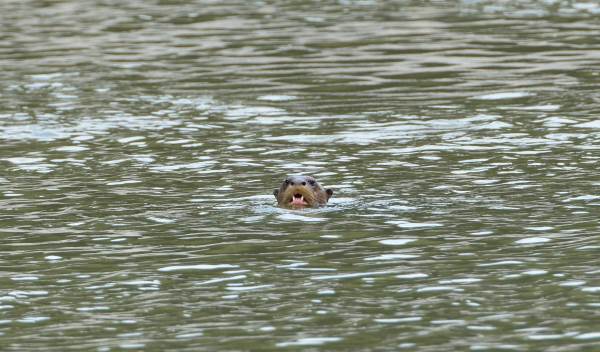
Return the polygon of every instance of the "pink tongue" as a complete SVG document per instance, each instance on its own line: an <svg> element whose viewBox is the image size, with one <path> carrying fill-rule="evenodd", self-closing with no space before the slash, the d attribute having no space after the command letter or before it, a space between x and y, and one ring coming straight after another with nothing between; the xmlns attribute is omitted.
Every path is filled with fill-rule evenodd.
<svg viewBox="0 0 600 352"><path fill-rule="evenodd" d="M305 205L305 203L303 197L298 197L300 198L294 197L293 198L290 204L297 205Z"/></svg>

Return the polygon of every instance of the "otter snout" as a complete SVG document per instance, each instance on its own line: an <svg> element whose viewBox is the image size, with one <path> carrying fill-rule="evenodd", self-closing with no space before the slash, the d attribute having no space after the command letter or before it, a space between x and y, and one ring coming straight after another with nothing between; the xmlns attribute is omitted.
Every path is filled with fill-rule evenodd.
<svg viewBox="0 0 600 352"><path fill-rule="evenodd" d="M331 189L325 189L311 176L295 175L293 176L288 176L282 183L280 187L273 192L280 206L289 207L320 206L325 205L333 193Z"/></svg>

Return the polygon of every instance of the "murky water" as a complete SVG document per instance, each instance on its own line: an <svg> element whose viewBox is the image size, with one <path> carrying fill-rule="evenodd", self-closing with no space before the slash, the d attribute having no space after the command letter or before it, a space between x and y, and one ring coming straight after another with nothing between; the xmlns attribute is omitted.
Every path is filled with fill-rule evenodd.
<svg viewBox="0 0 600 352"><path fill-rule="evenodd" d="M249 2L111 1L3 1L0 5L0 254L0 349L5 351L146 350L176 351L325 349L330 350L507 351L591 351L600 347L600 280L598 227L600 142L600 21L600 5L581 1L413 1ZM327 208L292 211L277 208L271 191L290 173L311 174L336 192Z"/></svg>

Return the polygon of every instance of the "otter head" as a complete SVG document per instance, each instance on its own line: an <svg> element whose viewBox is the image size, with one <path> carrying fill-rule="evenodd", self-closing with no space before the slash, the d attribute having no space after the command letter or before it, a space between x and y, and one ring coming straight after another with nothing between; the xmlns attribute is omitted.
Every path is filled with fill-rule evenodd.
<svg viewBox="0 0 600 352"><path fill-rule="evenodd" d="M295 176L288 176L283 182L280 187L273 192L280 206L293 207L311 207L325 205L334 192L330 189L325 189L311 176L304 176L299 175Z"/></svg>

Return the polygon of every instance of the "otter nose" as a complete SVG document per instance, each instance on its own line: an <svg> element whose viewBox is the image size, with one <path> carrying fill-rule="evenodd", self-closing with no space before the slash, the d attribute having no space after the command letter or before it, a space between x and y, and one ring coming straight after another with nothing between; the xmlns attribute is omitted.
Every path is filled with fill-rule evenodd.
<svg viewBox="0 0 600 352"><path fill-rule="evenodd" d="M305 177L290 177L286 179L286 183L287 183L292 186L297 185L301 185L305 186L307 183L304 178Z"/></svg>

